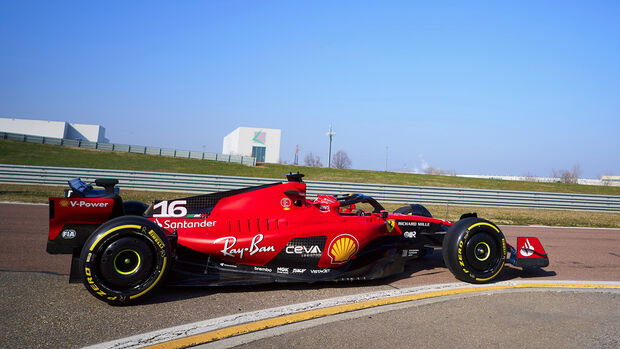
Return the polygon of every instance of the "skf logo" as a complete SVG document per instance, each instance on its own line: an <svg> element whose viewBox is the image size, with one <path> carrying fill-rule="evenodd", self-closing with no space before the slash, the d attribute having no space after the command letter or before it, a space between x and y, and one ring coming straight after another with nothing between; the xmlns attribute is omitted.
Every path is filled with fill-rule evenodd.
<svg viewBox="0 0 620 349"><path fill-rule="evenodd" d="M354 236L347 234L342 234L333 239L330 245L328 252L332 264L342 264L347 262L358 251L359 245L358 241Z"/></svg>
<svg viewBox="0 0 620 349"><path fill-rule="evenodd" d="M67 200L61 200L59 203L60 206L63 207L68 207L69 205L69 201Z"/></svg>
<svg viewBox="0 0 620 349"><path fill-rule="evenodd" d="M386 226L389 233L391 233L393 230L395 226L395 221L393 220L389 220L386 222Z"/></svg>

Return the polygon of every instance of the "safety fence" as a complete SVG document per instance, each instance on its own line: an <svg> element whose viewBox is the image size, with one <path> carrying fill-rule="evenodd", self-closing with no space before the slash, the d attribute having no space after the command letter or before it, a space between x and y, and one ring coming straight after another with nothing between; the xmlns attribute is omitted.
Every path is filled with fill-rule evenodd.
<svg viewBox="0 0 620 349"><path fill-rule="evenodd" d="M526 208L542 208L620 212L620 196L516 191L410 186L378 184L307 181L307 195L312 198L319 194L363 193L383 202L440 204ZM97 178L115 178L119 180L119 187L123 189L154 190L176 192L207 193L230 190L282 181L277 179L154 172L38 166L4 165L0 164L0 182L5 183L28 184L66 185L69 179L79 177L86 181L92 181Z"/></svg>
<svg viewBox="0 0 620 349"><path fill-rule="evenodd" d="M153 155L195 159L220 161L238 163L253 166L257 165L255 157L193 151L144 146L129 145L121 144L98 142L94 142L83 140L57 138L0 132L0 139L4 139L16 141L20 141L32 143L48 144L93 149Z"/></svg>

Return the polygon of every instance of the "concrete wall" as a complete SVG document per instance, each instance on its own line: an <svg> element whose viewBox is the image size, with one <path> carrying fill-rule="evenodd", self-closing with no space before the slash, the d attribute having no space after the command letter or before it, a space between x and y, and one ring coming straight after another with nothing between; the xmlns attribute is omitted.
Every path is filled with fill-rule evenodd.
<svg viewBox="0 0 620 349"><path fill-rule="evenodd" d="M244 127L239 127L225 137L223 143L223 154L239 155L248 156L252 156L252 150L253 146L266 147L265 162L270 163L278 163L279 161L281 134L281 129L258 128Z"/></svg>

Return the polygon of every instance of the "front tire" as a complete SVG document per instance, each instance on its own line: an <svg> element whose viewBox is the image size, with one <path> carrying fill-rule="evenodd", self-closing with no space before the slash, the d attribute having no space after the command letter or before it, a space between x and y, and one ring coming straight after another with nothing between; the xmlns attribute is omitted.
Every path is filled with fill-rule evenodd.
<svg viewBox="0 0 620 349"><path fill-rule="evenodd" d="M443 241L443 258L446 265L456 278L462 281L472 283L484 283L493 280L501 271L505 262L507 249L504 235L496 225L486 220L472 217L460 220L449 229Z"/></svg>
<svg viewBox="0 0 620 349"><path fill-rule="evenodd" d="M166 236L157 225L145 218L133 216L126 216L113 219L104 224L94 231L84 245L80 258L80 269L82 280L89 292L99 299L109 303L119 305L126 304L149 293L164 280L171 263L171 248Z"/></svg>

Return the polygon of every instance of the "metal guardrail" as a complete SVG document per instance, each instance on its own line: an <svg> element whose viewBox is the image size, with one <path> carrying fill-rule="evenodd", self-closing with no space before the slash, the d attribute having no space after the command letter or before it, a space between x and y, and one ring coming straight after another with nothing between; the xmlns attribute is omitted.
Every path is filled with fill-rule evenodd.
<svg viewBox="0 0 620 349"><path fill-rule="evenodd" d="M254 166L256 165L256 158L245 156L192 151L143 146L96 142L92 142L84 140L80 140L57 138L0 132L0 139L19 141L42 144L48 144L66 146L113 151L143 154L185 158L231 162Z"/></svg>
<svg viewBox="0 0 620 349"><path fill-rule="evenodd" d="M308 197L313 197L318 194L363 193L383 202L441 204L476 206L489 206L523 208L544 208L620 212L620 196L513 191L411 186L353 183L306 181ZM97 178L117 178L121 189L155 190L177 192L209 193L277 182L278 179L173 173L117 170L11 165L0 164L0 183L60 185L66 186L69 179L79 177L86 181L92 181Z"/></svg>

